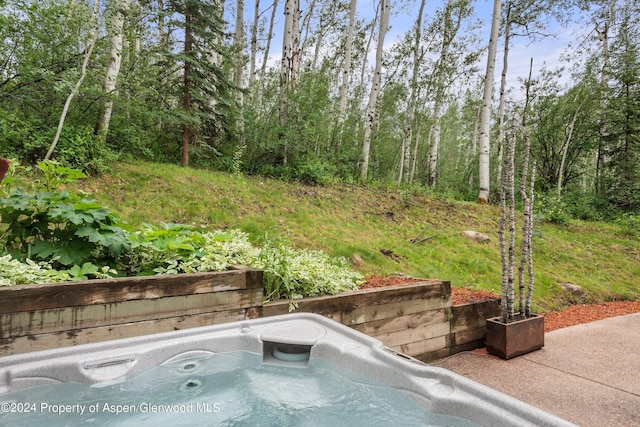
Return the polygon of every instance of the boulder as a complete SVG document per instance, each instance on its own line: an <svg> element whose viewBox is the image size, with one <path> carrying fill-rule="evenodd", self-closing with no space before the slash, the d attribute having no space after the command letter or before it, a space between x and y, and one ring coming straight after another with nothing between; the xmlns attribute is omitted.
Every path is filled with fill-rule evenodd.
<svg viewBox="0 0 640 427"><path fill-rule="evenodd" d="M490 240L490 237L488 235L474 231L468 230L462 232L462 235L478 243L482 243L486 241Z"/></svg>
<svg viewBox="0 0 640 427"><path fill-rule="evenodd" d="M571 294L578 297L583 296L584 292L580 286L570 282L560 282L559 285L562 289Z"/></svg>

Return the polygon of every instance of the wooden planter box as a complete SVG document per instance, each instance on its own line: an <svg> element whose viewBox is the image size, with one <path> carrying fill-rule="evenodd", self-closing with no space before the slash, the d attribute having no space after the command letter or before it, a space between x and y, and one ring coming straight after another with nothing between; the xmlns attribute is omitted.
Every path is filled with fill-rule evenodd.
<svg viewBox="0 0 640 427"><path fill-rule="evenodd" d="M0 356L169 331L260 317L262 308L263 288L262 271L244 269L224 272L141 277L24 285L0 287Z"/></svg>
<svg viewBox="0 0 640 427"><path fill-rule="evenodd" d="M488 352L504 359L508 359L540 349L544 346L544 317L540 315L535 316L507 323L503 323L501 317L496 317L486 320L486 344Z"/></svg>

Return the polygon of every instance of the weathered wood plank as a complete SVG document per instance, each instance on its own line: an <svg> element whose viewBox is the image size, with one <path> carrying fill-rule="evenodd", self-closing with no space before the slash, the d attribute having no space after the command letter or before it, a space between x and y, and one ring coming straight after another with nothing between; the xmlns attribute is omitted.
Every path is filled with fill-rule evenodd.
<svg viewBox="0 0 640 427"><path fill-rule="evenodd" d="M190 315L207 312L219 312L241 308L258 307L262 304L262 289L249 289L232 291L169 297L157 299L127 301L118 303L58 308L54 309L4 314L0 315L0 338L5 338L46 333L69 330L73 330L172 317L179 315Z"/></svg>
<svg viewBox="0 0 640 427"><path fill-rule="evenodd" d="M422 325L406 330L373 335L374 338L378 339L388 346L394 348L400 347L414 343L427 341L437 337L444 337L445 341L450 331L450 326L448 321L446 322L427 325Z"/></svg>
<svg viewBox="0 0 640 427"><path fill-rule="evenodd" d="M487 318L495 317L500 315L501 311L499 299L495 299L478 303L455 306L452 307L452 332L455 332L471 328L484 327Z"/></svg>
<svg viewBox="0 0 640 427"><path fill-rule="evenodd" d="M440 299L443 306L451 306L450 289L450 283L445 281L425 281L419 283L383 288L366 289L337 295L308 298L297 301L299 306L296 311L303 312L311 312L323 315L340 312L349 313L360 307L368 307L419 299L423 300ZM264 305L264 315L269 316L289 313L289 301L275 301Z"/></svg>
<svg viewBox="0 0 640 427"><path fill-rule="evenodd" d="M363 323L383 319L429 311L442 309L450 307L450 302L441 298L423 299L414 299L377 305L370 305L360 306L351 311L343 313L342 319L342 323L349 326L352 326Z"/></svg>
<svg viewBox="0 0 640 427"><path fill-rule="evenodd" d="M135 300L216 292L220 291L262 288L262 271L248 269L221 272L123 278L43 284L23 285L0 287L0 313L9 313L98 304L107 304Z"/></svg>
<svg viewBox="0 0 640 427"><path fill-rule="evenodd" d="M406 315L358 324L353 326L354 329L371 336L390 332L401 331L424 325L449 322L449 308L445 309L435 310Z"/></svg>
<svg viewBox="0 0 640 427"><path fill-rule="evenodd" d="M412 356L422 355L433 352L438 351L446 347L447 340L447 336L440 336L432 338L402 345L398 347L393 347L397 350L405 354Z"/></svg>
<svg viewBox="0 0 640 427"><path fill-rule="evenodd" d="M486 335L486 327L484 326L459 331L451 334L451 340L450 345L451 347L465 344L469 342L483 340Z"/></svg>
<svg viewBox="0 0 640 427"><path fill-rule="evenodd" d="M5 339L0 340L0 354L5 355L16 354L53 348L104 341L183 329L225 323L253 318L249 309L237 309L227 311L203 313L194 315L173 317L98 327L56 332Z"/></svg>

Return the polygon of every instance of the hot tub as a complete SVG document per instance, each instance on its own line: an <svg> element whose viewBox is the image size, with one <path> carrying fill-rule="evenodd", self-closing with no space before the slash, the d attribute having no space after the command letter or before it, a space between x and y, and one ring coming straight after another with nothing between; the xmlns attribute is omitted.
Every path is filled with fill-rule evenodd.
<svg viewBox="0 0 640 427"><path fill-rule="evenodd" d="M443 369L429 366L385 347L381 342L319 315L301 313L245 321L11 356L0 358L0 425L27 425L40 422L49 427L61 425L182 425L339 426L404 425L513 426L571 426L568 422Z"/></svg>

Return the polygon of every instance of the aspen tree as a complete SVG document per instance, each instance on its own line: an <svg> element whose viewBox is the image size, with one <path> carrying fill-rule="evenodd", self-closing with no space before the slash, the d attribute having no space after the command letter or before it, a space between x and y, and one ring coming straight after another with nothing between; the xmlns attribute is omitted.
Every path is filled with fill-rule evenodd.
<svg viewBox="0 0 640 427"><path fill-rule="evenodd" d="M490 189L490 124L494 82L494 73L501 14L502 4L501 0L494 0L490 38L488 48L486 71L484 79L484 84L483 97L480 121L479 156L479 194L477 199L479 203L486 203L489 201Z"/></svg>
<svg viewBox="0 0 640 427"><path fill-rule="evenodd" d="M376 53L376 60L373 79L365 119L364 137L363 139L360 178L362 182L366 182L368 174L371 139L377 113L376 104L378 95L380 91L382 67L382 56L385 38L389 23L390 11L390 0L380 0L380 23Z"/></svg>
<svg viewBox="0 0 640 427"><path fill-rule="evenodd" d="M104 91L107 96L97 127L96 132L103 143L106 141L110 120L113 112L114 104L113 97L117 94L116 85L121 65L123 50L123 30L124 16L129 4L129 0L114 0L114 7L112 11L110 27L110 51L104 85Z"/></svg>

